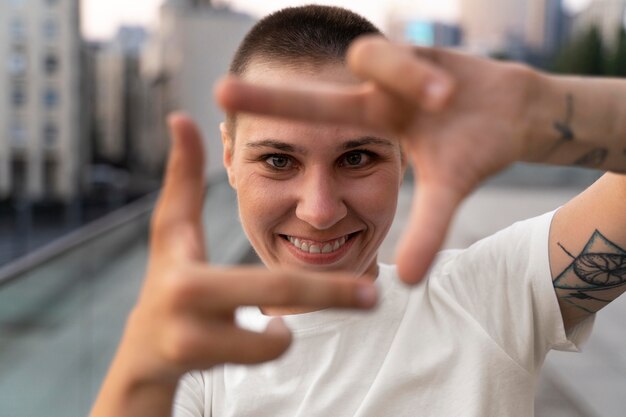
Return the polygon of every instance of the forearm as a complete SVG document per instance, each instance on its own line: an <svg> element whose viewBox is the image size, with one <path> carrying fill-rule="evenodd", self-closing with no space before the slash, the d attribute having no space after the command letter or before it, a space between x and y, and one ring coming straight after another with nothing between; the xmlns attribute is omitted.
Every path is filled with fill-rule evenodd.
<svg viewBox="0 0 626 417"><path fill-rule="evenodd" d="M526 117L528 123L526 136L527 150L523 159L530 162L538 162L558 165L579 166L617 172L626 172L626 80L619 79L561 76L538 74L536 86Z"/></svg>
<svg viewBox="0 0 626 417"><path fill-rule="evenodd" d="M142 417L146 416L155 417L171 417L174 397L176 389L176 384L136 384L129 380L120 369L112 369L110 375L106 380L91 413L90 417Z"/></svg>

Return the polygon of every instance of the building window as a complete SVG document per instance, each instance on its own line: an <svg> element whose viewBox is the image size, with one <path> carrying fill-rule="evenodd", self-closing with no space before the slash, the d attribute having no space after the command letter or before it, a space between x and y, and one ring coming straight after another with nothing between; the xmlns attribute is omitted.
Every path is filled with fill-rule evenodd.
<svg viewBox="0 0 626 417"><path fill-rule="evenodd" d="M44 68L45 72L49 75L52 75L56 73L58 69L59 64L57 56L51 53L45 57L44 62Z"/></svg>
<svg viewBox="0 0 626 417"><path fill-rule="evenodd" d="M10 31L12 39L16 41L20 41L24 39L25 37L25 27L24 23L21 19L17 18L16 18L11 21L10 26Z"/></svg>
<svg viewBox="0 0 626 417"><path fill-rule="evenodd" d="M45 107L49 109L52 109L58 106L59 98L58 92L55 89L49 88L44 93L43 99Z"/></svg>
<svg viewBox="0 0 626 417"><path fill-rule="evenodd" d="M58 31L58 27L55 21L51 19L48 19L44 21L43 26L43 34L46 39L54 39L57 37Z"/></svg>
<svg viewBox="0 0 626 417"><path fill-rule="evenodd" d="M15 85L12 90L11 99L12 104L16 107L21 107L25 105L26 103L26 93L25 89L23 85Z"/></svg>
<svg viewBox="0 0 626 417"><path fill-rule="evenodd" d="M16 122L11 125L10 130L10 136L12 145L19 147L25 147L27 138L26 130L22 124Z"/></svg>
<svg viewBox="0 0 626 417"><path fill-rule="evenodd" d="M24 75L27 69L26 58L25 54L18 52L13 52L9 57L7 65L8 65L9 74L15 76Z"/></svg>
<svg viewBox="0 0 626 417"><path fill-rule="evenodd" d="M58 129L54 123L50 122L46 123L43 129L43 141L45 146L52 147L56 145L58 138Z"/></svg>

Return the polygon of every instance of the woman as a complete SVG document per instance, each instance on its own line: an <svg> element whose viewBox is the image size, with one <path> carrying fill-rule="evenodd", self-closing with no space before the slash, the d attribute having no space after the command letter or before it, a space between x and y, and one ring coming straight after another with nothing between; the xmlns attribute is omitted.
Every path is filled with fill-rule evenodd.
<svg viewBox="0 0 626 417"><path fill-rule="evenodd" d="M150 260L146 282L92 416L170 416L173 406L175 416L342 415L368 416L405 415L532 416L535 380L549 348L574 349L589 333L593 312L571 316L557 301L552 276L560 276L561 291L575 285L579 294L586 291L570 268L571 258L553 248L580 247L594 227L616 237L624 247L622 199L607 197L618 187L625 189L623 177L608 176L595 190L614 215L589 216L589 198L581 197L558 211L515 225L463 251L441 253L424 283L409 289L401 285L394 267L376 264L377 250L391 223L405 163L404 152L391 135L381 134L375 120L390 120L395 132L406 133L419 109L382 83L363 89L344 63L349 44L359 35L377 32L369 22L343 9L311 6L280 11L260 21L245 39L234 58L231 73L248 82L284 88L295 97L294 88L312 83L346 83L353 94L335 94L329 106L351 120L372 116L371 128L319 125L232 112L222 128L224 159L230 182L237 192L242 226L267 269L214 269L205 264L200 214L202 199L202 143L192 122L179 115L170 119L174 140L163 193L154 218ZM521 111L528 95L521 94L495 109L511 117L511 123L495 124L511 134L510 140L472 149L473 141L461 147L472 162L458 168L457 175L477 166L487 174L517 158L529 157ZM476 123L476 114L484 117L478 95L470 102L477 110L446 119L444 110L452 112L465 91L461 89L449 105L439 89L432 104L425 98L420 126L432 127L443 120L451 126L493 128L493 123ZM487 87L512 85L530 86L542 78L529 71L471 59L465 70L490 69ZM319 90L302 95L308 102L290 101L292 114L326 98ZM379 308L367 314L333 310L327 307L371 308L376 302ZM267 91L248 89L247 104L252 108ZM448 78L442 71L428 65L420 67L429 78ZM311 118L334 119L326 107L312 108ZM355 97L370 97L374 107L349 106ZM411 157L429 152L406 140ZM291 343L291 349L277 360L252 367L237 365L265 362L282 354ZM290 112L264 101L266 112ZM237 104L236 85L230 85L231 103ZM474 152L486 157L479 164L469 156ZM436 157L417 167L423 174ZM448 146L438 155L460 151ZM473 176L455 182L472 184ZM566 226L577 223L576 233ZM419 278L419 270L408 279Z"/></svg>

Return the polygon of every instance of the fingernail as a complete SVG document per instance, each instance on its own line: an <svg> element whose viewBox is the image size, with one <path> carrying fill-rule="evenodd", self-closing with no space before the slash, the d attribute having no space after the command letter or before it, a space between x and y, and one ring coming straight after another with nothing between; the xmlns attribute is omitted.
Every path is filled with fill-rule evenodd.
<svg viewBox="0 0 626 417"><path fill-rule="evenodd" d="M378 296L377 295L377 288L373 285L364 285L357 288L357 294L356 292L357 299L359 303L362 307L371 307L375 305L377 301Z"/></svg>
<svg viewBox="0 0 626 417"><path fill-rule="evenodd" d="M273 317L269 322L266 327L265 332L268 334L279 336L283 336L285 335L290 336L291 332L284 322L280 317Z"/></svg>

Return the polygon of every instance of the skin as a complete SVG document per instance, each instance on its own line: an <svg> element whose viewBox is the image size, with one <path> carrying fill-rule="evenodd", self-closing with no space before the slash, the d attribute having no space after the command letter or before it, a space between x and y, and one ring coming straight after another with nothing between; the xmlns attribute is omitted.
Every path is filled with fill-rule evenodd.
<svg viewBox="0 0 626 417"><path fill-rule="evenodd" d="M325 272L343 270L359 276L365 274L373 278L377 273L377 252L393 220L404 167L404 162L398 141L377 135L370 129L305 123L251 115L238 115L235 128L227 129L223 124L224 160L230 183L237 192L240 215L243 227L254 249L269 269L276 270L287 267ZM336 63L314 68L299 67L296 71L279 62L271 64L252 63L246 74L247 80L269 84L296 85L314 82L330 82L352 84L358 82L341 63ZM307 253L297 248L288 240L289 236L320 249L342 238L348 239L344 246L327 254ZM287 311L274 310L272 314L285 314ZM236 137L232 137L230 131L236 131Z"/></svg>

